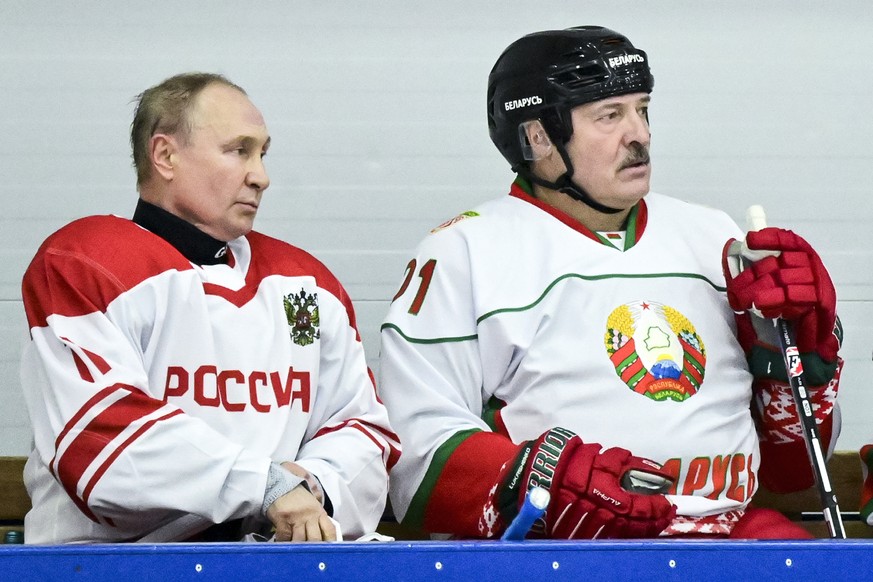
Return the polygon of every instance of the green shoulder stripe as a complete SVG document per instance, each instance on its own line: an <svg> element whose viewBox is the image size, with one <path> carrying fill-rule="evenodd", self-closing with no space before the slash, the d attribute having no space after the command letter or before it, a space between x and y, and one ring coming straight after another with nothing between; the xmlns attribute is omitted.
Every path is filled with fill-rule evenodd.
<svg viewBox="0 0 873 582"><path fill-rule="evenodd" d="M402 522L402 524L421 529L423 525L425 510L434 488L450 456L464 440L481 431L480 429L468 429L454 434L438 448L424 477L410 504L409 508Z"/></svg>
<svg viewBox="0 0 873 582"><path fill-rule="evenodd" d="M593 281L611 279L641 279L674 278L697 279L709 284L714 289L719 292L725 292L726 288L722 286L718 286L703 275L692 273L662 273L640 274L614 274L592 275L583 275L575 273L569 273L559 277L549 284L540 296L533 302L524 306L516 307L500 308L484 314L477 319L477 324L495 315L502 313L525 311L534 307L544 299L559 282L568 279L578 279L586 281Z"/></svg>

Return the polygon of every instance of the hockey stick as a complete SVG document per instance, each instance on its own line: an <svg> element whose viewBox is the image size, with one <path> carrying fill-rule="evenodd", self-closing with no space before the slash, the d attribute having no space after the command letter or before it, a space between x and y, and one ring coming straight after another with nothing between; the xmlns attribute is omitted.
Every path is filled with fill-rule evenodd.
<svg viewBox="0 0 873 582"><path fill-rule="evenodd" d="M525 499L518 513L504 533L500 540L507 541L518 541L523 540L533 525L544 513L550 500L550 495L549 491L541 487L535 487L526 493Z"/></svg>
<svg viewBox="0 0 873 582"><path fill-rule="evenodd" d="M823 507L823 514L832 538L845 539L846 535L837 499L830 482L825 459L811 401L805 384L802 363L796 343L792 323L780 318L774 320L778 333L780 344L803 433L812 465L820 499Z"/></svg>
<svg viewBox="0 0 873 582"><path fill-rule="evenodd" d="M832 538L845 539L846 534L836 496L832 488L811 401L806 387L802 364L792 323L781 318L772 319L777 332L780 346L808 454L810 459L820 500L823 508L822 512ZM756 231L766 227L766 218L762 206L755 205L746 210L749 231ZM771 252L750 251L743 241L740 251L740 263L742 257L758 259Z"/></svg>

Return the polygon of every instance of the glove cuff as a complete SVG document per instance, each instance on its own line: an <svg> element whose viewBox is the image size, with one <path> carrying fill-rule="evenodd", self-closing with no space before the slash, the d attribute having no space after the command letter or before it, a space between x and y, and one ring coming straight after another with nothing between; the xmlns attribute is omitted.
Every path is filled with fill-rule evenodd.
<svg viewBox="0 0 873 582"><path fill-rule="evenodd" d="M551 492L552 484L556 477L556 470L561 457L570 440L577 435L573 432L560 427L555 427L546 432L537 439L523 443L508 472L500 484L497 502L498 511L508 525L518 513L527 491L537 486Z"/></svg>
<svg viewBox="0 0 873 582"><path fill-rule="evenodd" d="M280 497L286 494L301 484L308 489L310 489L304 479L295 475L276 462L271 462L268 474L265 491L265 495L262 506L262 514L266 516L268 508Z"/></svg>
<svg viewBox="0 0 873 582"><path fill-rule="evenodd" d="M788 383L788 379L783 356L781 352L772 347L761 344L755 344L751 349L747 357L751 374L757 379L770 379L781 382ZM833 362L826 362L816 352L801 353L801 361L803 368L804 378L808 387L812 388L826 385L834 378L839 363L839 359Z"/></svg>

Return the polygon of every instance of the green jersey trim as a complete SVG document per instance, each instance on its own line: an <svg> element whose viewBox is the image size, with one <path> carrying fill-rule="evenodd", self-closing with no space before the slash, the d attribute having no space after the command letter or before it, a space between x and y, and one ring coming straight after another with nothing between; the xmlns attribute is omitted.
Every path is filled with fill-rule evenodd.
<svg viewBox="0 0 873 582"><path fill-rule="evenodd" d="M626 221L625 237L623 246L619 247L610 240L598 232L591 231L603 245L624 252L634 247L636 243L637 231L637 218L639 211L639 205L635 205L631 210Z"/></svg>
<svg viewBox="0 0 873 582"><path fill-rule="evenodd" d="M789 383L783 353L776 348L755 344L747 355L750 371L756 379L771 379L786 383ZM800 354L805 382L811 387L818 387L826 385L834 378L839 361L826 362L815 352L805 352ZM842 346L843 338L843 328L840 318L836 316L834 328L834 333L838 340L839 345Z"/></svg>
<svg viewBox="0 0 873 582"><path fill-rule="evenodd" d="M505 433L505 429L499 426L497 420L497 415L508 403L494 396L492 396L485 405L483 411L482 418L493 432L498 433Z"/></svg>
<svg viewBox="0 0 873 582"><path fill-rule="evenodd" d="M454 434L437 449L424 477L412 499L409 508L402 521L404 525L419 528L423 526L425 512L432 493L449 458L462 442L474 434L482 431L478 429L468 429Z"/></svg>
<svg viewBox="0 0 873 582"><path fill-rule="evenodd" d="M621 252L625 252L634 247L637 243L643 227L640 223L645 223L645 218L640 219L641 208L644 204L642 200L632 207L625 221L624 227L626 234L623 247L619 247L583 223L551 205L542 201L535 196L530 182L518 174L512 185L510 195L516 195L520 192L528 197L517 196L521 199L524 199L538 207L585 236L602 245Z"/></svg>
<svg viewBox="0 0 873 582"><path fill-rule="evenodd" d="M669 273L647 274L614 274L594 275L588 276L574 273L570 273L561 276L548 285L541 295L533 302L525 306L504 308L497 309L480 316L477 320L477 324L497 314L504 313L525 311L534 307L544 299L558 283L566 279L579 279L587 281L593 281L609 279L645 279L668 278L684 278L701 280L709 284L714 289L719 292L725 292L727 288L716 285L705 276L691 273Z"/></svg>
<svg viewBox="0 0 873 582"><path fill-rule="evenodd" d="M549 284L540 296L530 304L518 307L511 307L496 309L481 316L476 320L477 325L489 318L502 313L511 313L529 310L541 302L559 282L568 279L579 279L587 281L594 281L610 279L642 279L675 278L697 279L706 283L719 292L725 292L726 288L715 284L703 275L688 273L623 274L584 275L573 273L569 273L559 277ZM472 341L478 339L478 334L432 338L415 338L408 335L401 330L399 326L393 323L386 323L381 326L380 331L392 329L409 343L426 344Z"/></svg>
<svg viewBox="0 0 873 582"><path fill-rule="evenodd" d="M747 358L751 374L757 379L770 379L785 383L789 382L785 365L785 361L781 352L761 345L754 345ZM825 361L815 352L800 354L804 377L809 388L825 386L834 378L838 365L837 361L830 363Z"/></svg>
<svg viewBox="0 0 873 582"><path fill-rule="evenodd" d="M464 336L437 338L426 339L424 338L414 338L407 335L396 325L391 323L386 323L381 326L380 331L383 331L387 329L392 329L397 333L405 340L410 343L425 344L445 343L456 342L462 342L476 340L479 334L475 334Z"/></svg>

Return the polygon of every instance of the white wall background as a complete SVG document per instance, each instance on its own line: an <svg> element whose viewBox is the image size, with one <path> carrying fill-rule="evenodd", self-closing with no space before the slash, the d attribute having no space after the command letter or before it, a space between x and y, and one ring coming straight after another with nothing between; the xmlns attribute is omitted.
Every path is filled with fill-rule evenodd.
<svg viewBox="0 0 873 582"><path fill-rule="evenodd" d="M487 73L504 47L526 32L584 24L603 24L624 33L649 54L656 83L652 106L654 190L725 209L742 225L748 204L764 204L771 224L797 230L819 250L835 279L846 332L842 392L845 430L837 448L854 449L873 440L873 361L873 203L870 96L873 86L873 5L869 0L717 0L573 2L534 0L412 2L408 0L348 3L329 0L78 2L0 1L0 348L0 455L26 455L31 436L18 380L18 358L27 334L20 296L20 278L42 239L67 222L83 215L109 213L131 216L136 197L127 141L134 95L178 71L220 71L245 88L264 113L274 141L267 160L273 184L265 197L255 228L310 250L336 272L354 299L370 364L378 366L378 329L412 248L430 228L481 201L505 194L512 176L489 139L484 116Z"/></svg>

